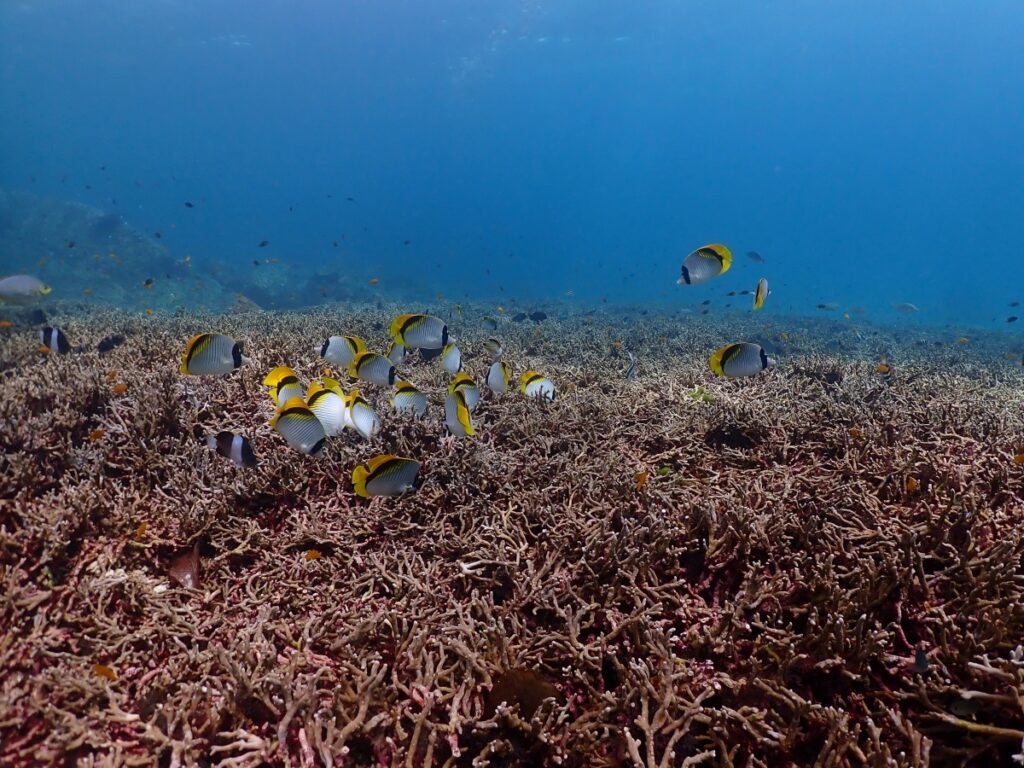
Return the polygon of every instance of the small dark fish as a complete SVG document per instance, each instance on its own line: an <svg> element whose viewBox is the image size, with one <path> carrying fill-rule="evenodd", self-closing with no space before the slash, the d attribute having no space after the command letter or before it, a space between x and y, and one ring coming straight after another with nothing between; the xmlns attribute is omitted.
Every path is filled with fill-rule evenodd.
<svg viewBox="0 0 1024 768"><path fill-rule="evenodd" d="M407 246L411 244L411 241L409 240L404 240L403 243L403 245Z"/></svg>
<svg viewBox="0 0 1024 768"><path fill-rule="evenodd" d="M337 240L333 240L332 243L333 247L339 247L339 244Z"/></svg>
<svg viewBox="0 0 1024 768"><path fill-rule="evenodd" d="M1010 302L1009 306L1012 308L1019 307L1021 302L1017 301L1012 301L1014 302Z"/></svg>
<svg viewBox="0 0 1024 768"><path fill-rule="evenodd" d="M147 289L151 289L153 286L154 282L152 278L147 278L143 283L143 287Z"/></svg>
<svg viewBox="0 0 1024 768"><path fill-rule="evenodd" d="M837 303L831 302L829 303L821 303L816 305L818 309L828 311L833 311L838 310L839 306Z"/></svg>
<svg viewBox="0 0 1024 768"><path fill-rule="evenodd" d="M736 296L737 294L738 293L734 290L727 293L727 296L732 297Z"/></svg>
<svg viewBox="0 0 1024 768"><path fill-rule="evenodd" d="M29 322L32 324L42 324L47 322L47 314L41 309L36 308L32 310L29 316Z"/></svg>
<svg viewBox="0 0 1024 768"><path fill-rule="evenodd" d="M703 309L701 312L702 315L705 315L709 314L709 309Z"/></svg>
<svg viewBox="0 0 1024 768"><path fill-rule="evenodd" d="M197 587L199 582L200 561L199 556L199 546L197 542L192 548L174 558L171 562L169 570L170 577L184 588L191 589Z"/></svg>
<svg viewBox="0 0 1024 768"><path fill-rule="evenodd" d="M263 248L268 246L269 245L269 241L267 240L263 240L259 243L258 247Z"/></svg>
<svg viewBox="0 0 1024 768"><path fill-rule="evenodd" d="M76 244L74 240L71 240L67 241L67 248L71 249L75 247L75 243Z"/></svg>
<svg viewBox="0 0 1024 768"><path fill-rule="evenodd" d="M354 202L354 198L352 197L346 197L346 200L350 202Z"/></svg>
<svg viewBox="0 0 1024 768"><path fill-rule="evenodd" d="M511 318L513 322L522 322L527 319L527 315L523 312L519 312Z"/></svg>
<svg viewBox="0 0 1024 768"><path fill-rule="evenodd" d="M749 260L755 263L765 263L765 259L756 251L748 251L746 254Z"/></svg>
<svg viewBox="0 0 1024 768"><path fill-rule="evenodd" d="M194 204L190 201L186 201L183 205L187 208L194 208Z"/></svg>
<svg viewBox="0 0 1024 768"><path fill-rule="evenodd" d="M255 266L259 266L261 262L259 260L255 259L253 261L253 265Z"/></svg>
<svg viewBox="0 0 1024 768"><path fill-rule="evenodd" d="M701 305L706 306L710 305L711 301L710 299L703 301Z"/></svg>
<svg viewBox="0 0 1024 768"><path fill-rule="evenodd" d="M161 232L157 231L155 232L154 233L154 237L161 240L162 236Z"/></svg>
<svg viewBox="0 0 1024 768"><path fill-rule="evenodd" d="M1009 316L1006 321L1007 323L1011 323L1015 322L1019 319L1018 316Z"/></svg>
<svg viewBox="0 0 1024 768"><path fill-rule="evenodd" d="M529 314L529 318L536 323L539 323L547 318L546 312L541 311L535 311Z"/></svg>
<svg viewBox="0 0 1024 768"><path fill-rule="evenodd" d="M929 669L929 663L927 653L923 647L918 647L915 652L915 657L914 668L915 672L922 674L926 673Z"/></svg>
<svg viewBox="0 0 1024 768"><path fill-rule="evenodd" d="M109 352L124 343L126 340L125 336L120 334L114 334L106 337L97 344L97 351L101 353Z"/></svg>
<svg viewBox="0 0 1024 768"><path fill-rule="evenodd" d="M749 290L743 290L739 292L739 295L749 295L753 294L753 291Z"/></svg>

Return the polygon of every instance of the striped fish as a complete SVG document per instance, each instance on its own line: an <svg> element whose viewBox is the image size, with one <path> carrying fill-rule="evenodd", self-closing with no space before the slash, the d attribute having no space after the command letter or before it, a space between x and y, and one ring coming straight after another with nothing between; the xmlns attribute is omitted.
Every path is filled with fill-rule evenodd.
<svg viewBox="0 0 1024 768"><path fill-rule="evenodd" d="M245 436L227 431L222 431L214 435L210 435L207 439L207 444L209 448L215 451L220 455L231 460L238 468L255 468L258 463L250 444Z"/></svg>
<svg viewBox="0 0 1024 768"><path fill-rule="evenodd" d="M241 346L230 337L218 334L205 333L194 336L190 339L182 356L180 373L184 375L217 375L229 373L249 363L249 359L242 355Z"/></svg>
<svg viewBox="0 0 1024 768"><path fill-rule="evenodd" d="M283 436L293 449L303 454L314 455L322 450L327 438L326 432L314 413L300 397L293 397L284 404L270 422L270 426Z"/></svg>
<svg viewBox="0 0 1024 768"><path fill-rule="evenodd" d="M355 493L364 498L379 496L395 496L417 488L417 481L420 463L412 459L388 454L373 457L364 465L357 466L353 471L352 480Z"/></svg>
<svg viewBox="0 0 1024 768"><path fill-rule="evenodd" d="M63 355L68 354L71 350L70 345L61 329L47 326L40 330L39 336L43 348L47 353L52 352Z"/></svg>
<svg viewBox="0 0 1024 768"><path fill-rule="evenodd" d="M293 397L303 398L306 394L294 370L287 366L278 366L269 372L262 381L262 385L269 387L269 394L276 407L281 406Z"/></svg>
<svg viewBox="0 0 1024 768"><path fill-rule="evenodd" d="M466 372L461 372L454 377L448 388L448 394L458 392L462 393L469 409L472 411L480 400L480 392L478 387L471 377Z"/></svg>
<svg viewBox="0 0 1024 768"><path fill-rule="evenodd" d="M754 292L753 307L754 310L758 310L762 308L766 299L770 294L768 283L766 278L761 278L758 282L757 286Z"/></svg>
<svg viewBox="0 0 1024 768"><path fill-rule="evenodd" d="M511 366L506 361L497 361L492 363L485 378L485 383L491 391L498 395L505 394L508 390L509 382L512 376Z"/></svg>
<svg viewBox="0 0 1024 768"><path fill-rule="evenodd" d="M426 413L428 402L425 394L408 381L396 381L396 393L392 401L393 406L397 412L403 412L408 411L414 413L418 417L422 417Z"/></svg>
<svg viewBox="0 0 1024 768"><path fill-rule="evenodd" d="M325 340L323 344L317 348L322 358L339 367L346 368L354 357L363 352L367 351L366 345L360 337L354 336L331 336Z"/></svg>
<svg viewBox="0 0 1024 768"><path fill-rule="evenodd" d="M528 397L542 397L550 401L555 400L555 388L552 382L544 376L536 371L532 370L528 370L521 375L520 380L520 391Z"/></svg>
<svg viewBox="0 0 1024 768"><path fill-rule="evenodd" d="M463 390L457 390L447 395L445 403L445 422L450 434L461 437L473 436L475 431L471 421L470 412Z"/></svg>
<svg viewBox="0 0 1024 768"><path fill-rule="evenodd" d="M348 372L351 377L383 386L392 386L396 379L396 369L389 359L376 353L362 352L355 357L348 365Z"/></svg>
<svg viewBox="0 0 1024 768"><path fill-rule="evenodd" d="M346 395L338 382L328 377L323 377L320 382L313 382L310 386L307 394L306 403L316 416L322 425L327 436L334 437L341 433L346 425L348 412L348 404Z"/></svg>
<svg viewBox="0 0 1024 768"><path fill-rule="evenodd" d="M410 348L429 349L442 349L448 344L449 338L447 325L440 318L423 314L402 314L394 318L390 326L390 336L398 343Z"/></svg>
<svg viewBox="0 0 1024 768"><path fill-rule="evenodd" d="M348 409L347 424L367 440L379 432L381 425L380 420L373 408L363 396L358 389L354 389L348 396Z"/></svg>
<svg viewBox="0 0 1024 768"><path fill-rule="evenodd" d="M683 262L681 270L681 276L677 282L680 284L697 285L704 283L728 271L732 262L732 255L730 250L722 244L710 244L697 249L690 253Z"/></svg>
<svg viewBox="0 0 1024 768"><path fill-rule="evenodd" d="M737 378L753 376L770 367L774 362L760 345L746 342L728 344L713 353L708 360L711 371L720 376L731 378Z"/></svg>

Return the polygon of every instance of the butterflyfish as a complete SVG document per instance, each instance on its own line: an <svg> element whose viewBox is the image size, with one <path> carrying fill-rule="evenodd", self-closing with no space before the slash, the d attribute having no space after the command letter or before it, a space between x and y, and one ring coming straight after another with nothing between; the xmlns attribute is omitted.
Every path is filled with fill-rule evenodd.
<svg viewBox="0 0 1024 768"><path fill-rule="evenodd" d="M448 388L448 393L461 392L464 396L468 409L473 410L480 399L480 393L477 385L472 378L466 372L461 372L453 378Z"/></svg>
<svg viewBox="0 0 1024 768"><path fill-rule="evenodd" d="M365 498L380 496L396 496L417 488L420 464L413 459L387 454L373 457L366 464L357 466L352 473L353 486L356 494Z"/></svg>
<svg viewBox="0 0 1024 768"><path fill-rule="evenodd" d="M512 374L510 365L504 361L495 361L490 367L485 377L485 383L491 391L498 395L505 394L508 390L508 386Z"/></svg>
<svg viewBox="0 0 1024 768"><path fill-rule="evenodd" d="M473 436L475 431L471 421L470 410L467 404L464 392L459 389L447 395L445 403L445 423L450 433L458 437Z"/></svg>
<svg viewBox="0 0 1024 768"><path fill-rule="evenodd" d="M723 244L710 244L697 249L692 252L684 259L681 269L681 276L677 282L680 284L697 285L704 283L728 271L732 262L732 252Z"/></svg>
<svg viewBox="0 0 1024 768"><path fill-rule="evenodd" d="M422 417L426 412L428 403L426 395L411 383L407 381L396 381L396 392L394 397L392 403L396 411L401 412L412 412L418 417Z"/></svg>
<svg viewBox="0 0 1024 768"><path fill-rule="evenodd" d="M444 370L453 375L458 373L462 368L462 357L461 352L457 346L453 344L447 344L443 349L441 357L441 363Z"/></svg>
<svg viewBox="0 0 1024 768"><path fill-rule="evenodd" d="M300 397L293 397L284 404L270 422L270 426L283 436L294 450L307 455L314 455L322 450L327 438L326 432L314 413Z"/></svg>
<svg viewBox="0 0 1024 768"><path fill-rule="evenodd" d="M190 339L182 356L180 372L185 375L217 375L229 373L249 363L249 359L242 355L241 346L230 337L219 334L204 333L194 336Z"/></svg>
<svg viewBox="0 0 1024 768"><path fill-rule="evenodd" d="M542 397L552 402L555 398L555 388L552 382L544 376L536 371L532 370L528 370L521 375L519 383L521 392L528 397Z"/></svg>
<svg viewBox="0 0 1024 768"><path fill-rule="evenodd" d="M433 349L443 349L448 343L449 339L448 328L444 321L434 316L422 314L402 314L393 319L390 326L390 336L397 342L408 348Z"/></svg>
<svg viewBox="0 0 1024 768"><path fill-rule="evenodd" d="M276 406L281 406L293 397L301 399L305 397L305 392L294 370L287 366L278 366L271 370L263 379L262 384L268 387L270 396Z"/></svg>
<svg viewBox="0 0 1024 768"><path fill-rule="evenodd" d="M754 293L753 306L754 311L762 308L766 299L770 293L767 280L766 278L761 278L758 282Z"/></svg>
<svg viewBox="0 0 1024 768"><path fill-rule="evenodd" d="M323 359L340 367L347 367L354 357L368 349L362 339L356 336L331 336L326 339L321 346L316 347Z"/></svg>
<svg viewBox="0 0 1024 768"><path fill-rule="evenodd" d="M348 425L366 439L369 439L379 432L381 425L380 420L373 408L361 394L358 389L354 389L348 396Z"/></svg>
<svg viewBox="0 0 1024 768"><path fill-rule="evenodd" d="M729 378L737 378L753 376L774 364L774 360L769 358L764 348L757 344L746 342L728 344L714 352L709 358L710 369L717 375Z"/></svg>
<svg viewBox="0 0 1024 768"><path fill-rule="evenodd" d="M348 372L351 377L383 386L392 386L396 379L396 369L389 359L379 354L368 352L362 352L352 359L348 366Z"/></svg>
<svg viewBox="0 0 1024 768"><path fill-rule="evenodd" d="M316 381L311 384L306 395L306 404L315 415L322 425L327 436L334 437L341 433L346 425L348 409L348 403L347 396L337 381L329 377L323 377L320 381Z"/></svg>

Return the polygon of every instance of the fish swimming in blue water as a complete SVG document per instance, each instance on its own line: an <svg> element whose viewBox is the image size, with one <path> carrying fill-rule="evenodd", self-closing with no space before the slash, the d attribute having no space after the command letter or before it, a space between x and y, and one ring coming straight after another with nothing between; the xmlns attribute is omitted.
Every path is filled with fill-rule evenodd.
<svg viewBox="0 0 1024 768"><path fill-rule="evenodd" d="M723 274L730 269L732 262L732 252L723 244L710 244L697 249L690 253L683 262L681 269L681 275L677 282L682 285L699 285Z"/></svg>

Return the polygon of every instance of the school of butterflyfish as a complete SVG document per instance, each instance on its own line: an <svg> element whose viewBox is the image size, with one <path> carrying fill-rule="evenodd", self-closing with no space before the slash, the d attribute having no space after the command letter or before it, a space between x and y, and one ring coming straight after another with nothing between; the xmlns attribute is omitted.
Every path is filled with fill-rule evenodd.
<svg viewBox="0 0 1024 768"><path fill-rule="evenodd" d="M477 434L472 413L481 399L481 387L466 369L463 355L444 320L431 315L414 313L397 315L390 324L388 345L383 355L369 350L362 338L352 335L332 335L312 348L326 362L344 371L354 383L393 390L390 403L395 412L425 417L429 404L428 394L398 372L416 351L422 361L435 361L451 378L444 394L444 424L449 434L462 439ZM369 441L382 429L381 416L358 387L346 391L340 381L326 374L306 385L292 368L281 364L268 372L262 380L275 412L269 424L293 451L310 456L318 455L329 441L349 430ZM353 488L361 497L394 496L416 488L420 464L412 458L378 454L352 472ZM180 374L192 376L215 376L229 374L250 362L235 339L216 333L203 333L190 338L181 357ZM728 378L754 377L775 363L759 344L743 341L725 344L708 357L712 373ZM683 261L678 284L698 287L728 272L734 259L729 247L715 243L696 248ZM517 384L498 338L489 338L483 343L487 368L483 371L482 384L495 398L508 394ZM259 463L246 436L223 430L207 438L207 446L241 468L253 468ZM50 287L28 274L0 279L0 301L12 304L29 303L50 293ZM529 399L553 401L556 393L555 384L541 372L527 369L518 376L518 392ZM61 329L47 326L39 332L40 352L65 355L73 349ZM753 291L752 310L761 310L770 294L767 278L760 278ZM637 360L628 352L629 363L623 375L631 380L636 376ZM497 319L487 317L484 324L488 330L497 330ZM124 337L113 337L100 343L116 346ZM756 263L765 262L758 254L747 255Z"/></svg>
<svg viewBox="0 0 1024 768"><path fill-rule="evenodd" d="M464 360L443 319L425 314L401 314L391 322L389 347L384 355L370 351L363 339L353 335L335 335L312 347L324 361L345 371L355 384L393 390L390 403L395 412L422 418L428 413L429 395L398 373L414 350L426 361L435 361L451 378L444 394L444 423L448 432L459 439L477 434L471 414L481 399L481 389L472 375L464 369ZM326 374L306 384L291 367L280 365L270 370L261 380L275 412L269 424L292 450L311 457L321 453L330 440L349 430L369 441L381 430L382 418L357 386L346 391L342 383ZM412 458L387 454L373 456L352 471L354 493L364 497L395 496L418 488L420 463ZM227 375L249 363L236 340L221 334L205 333L190 338L181 357L180 374L194 376ZM511 364L502 358L503 350L497 339L489 338L483 345L487 367L482 382L495 398L507 394L515 385ZM207 445L240 468L257 467L257 459L246 436L227 431L207 437ZM518 379L520 395L538 400L555 400L555 386L545 375L528 369Z"/></svg>
<svg viewBox="0 0 1024 768"><path fill-rule="evenodd" d="M435 361L451 377L444 397L444 424L449 434L459 438L474 437L473 411L481 399L481 387L464 366L463 355L441 317L414 313L397 315L390 323L388 347L383 355L369 350L363 338L352 335L333 335L312 348L324 361L345 371L352 381L394 390L390 402L395 412L424 418L429 408L428 394L398 373L415 350L424 361ZM358 387L346 391L340 382L326 374L306 385L292 368L282 365L271 369L262 380L276 413L269 423L293 451L313 457L321 452L329 440L349 430L370 441L381 429L381 417ZM419 462L412 458L387 454L374 456L352 470L354 492L363 497L399 495L418 487ZM183 353L180 372L187 375L226 375L249 362L236 341L224 335L208 333L192 337ZM756 375L774 363L759 344L735 341L714 351L708 360L712 373L736 379ZM733 253L723 244L710 244L694 250L683 260L679 285L702 285L730 270ZM503 357L502 345L495 337L484 341L487 365L482 384L496 397L504 396L516 385L512 367ZM240 467L254 467L257 461L246 437L225 431L207 439L210 447ZM537 370L525 370L518 378L519 392L530 399L555 400L554 383ZM753 310L761 310L769 294L767 279L761 278L753 291ZM631 354L627 378L635 377L636 361Z"/></svg>

